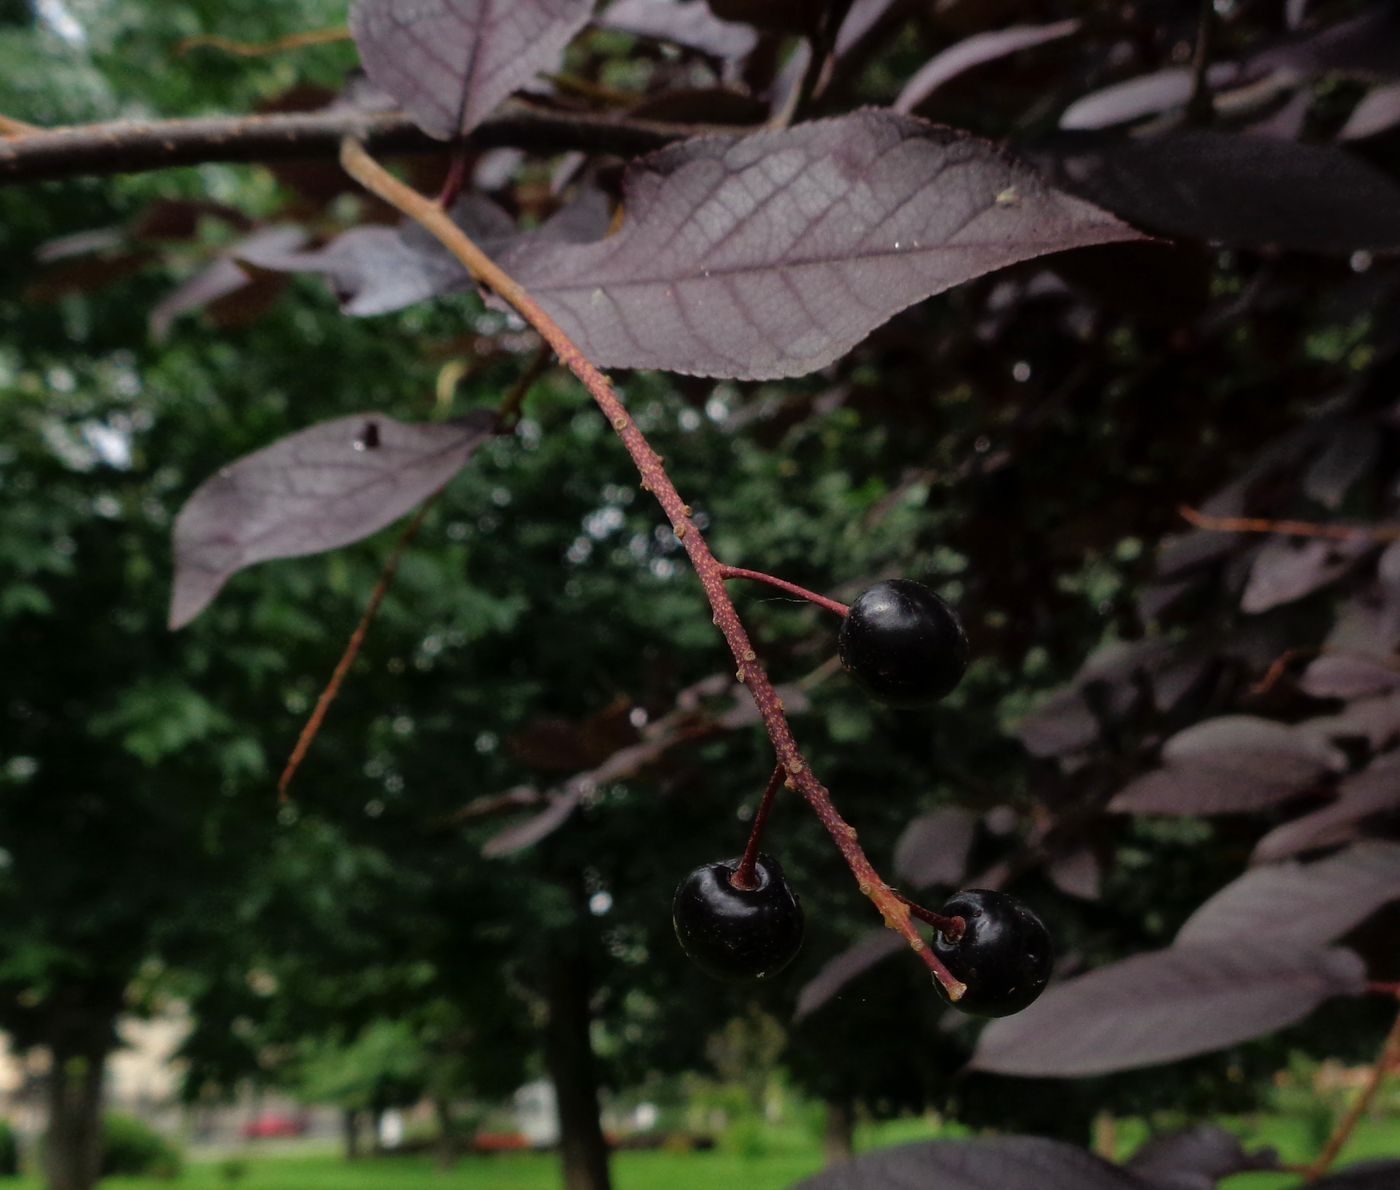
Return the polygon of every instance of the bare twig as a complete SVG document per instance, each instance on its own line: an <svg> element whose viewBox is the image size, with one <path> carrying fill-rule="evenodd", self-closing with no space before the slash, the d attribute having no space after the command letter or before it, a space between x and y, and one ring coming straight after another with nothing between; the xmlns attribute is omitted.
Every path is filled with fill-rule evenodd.
<svg viewBox="0 0 1400 1190"><path fill-rule="evenodd" d="M1192 59L1192 88L1186 109L1188 119L1196 123L1209 123L1214 117L1214 102L1209 83L1209 69L1217 21L1214 0L1200 0L1197 35Z"/></svg>
<svg viewBox="0 0 1400 1190"><path fill-rule="evenodd" d="M21 137L42 132L40 127L0 114L0 136L7 137Z"/></svg>
<svg viewBox="0 0 1400 1190"><path fill-rule="evenodd" d="M1364 1088L1332 1133L1319 1157L1307 1171L1306 1180L1310 1182L1318 1180L1327 1172L1371 1106L1388 1072L1400 1065L1400 1013L1397 1017L1384 1043Z"/></svg>
<svg viewBox="0 0 1400 1190"><path fill-rule="evenodd" d="M380 153L442 153L449 146L424 134L405 114L328 110L312 112L154 121L126 121L35 130L11 120L20 133L0 140L0 184L14 184L91 175L110 175L213 162L246 163L335 156L342 138L352 137ZM478 147L516 147L546 151L578 149L634 156L694 135L736 136L735 127L672 124L618 116L550 111L513 99L471 133L469 142Z"/></svg>
<svg viewBox="0 0 1400 1190"><path fill-rule="evenodd" d="M212 49L237 56L250 58L274 55L309 47L351 41L350 30L342 26L296 33L265 42L244 42L215 34L197 35L185 38L176 46L176 53L184 55L195 49Z"/></svg>
<svg viewBox="0 0 1400 1190"><path fill-rule="evenodd" d="M1186 505L1180 505L1178 509L1179 514L1195 527L1211 531L1274 534L1288 536L1323 538L1342 541L1365 540L1384 542L1400 540L1400 526L1379 525L1371 526L1344 526L1294 520L1280 520L1260 518L1214 516L1202 513Z"/></svg>
<svg viewBox="0 0 1400 1190"><path fill-rule="evenodd" d="M911 923L909 909L887 888L857 842L856 831L838 814L828 791L812 773L792 733L778 695L761 664L725 588L722 568L668 475L661 460L617 396L609 380L588 359L534 298L476 245L438 204L396 179L358 143L348 138L342 148L341 161L348 173L378 197L392 205L440 240L480 283L488 287L533 326L590 393L622 441L640 472L643 486L656 497L697 573L713 612L713 617L737 663L737 678L747 685L789 783L802 794L838 847L864 895L874 903L888 927L900 933L956 1002L967 990L932 953Z"/></svg>
<svg viewBox="0 0 1400 1190"><path fill-rule="evenodd" d="M401 558L420 530L427 514L443 489L440 488L425 500L393 548L368 603L312 713L302 730L278 782L279 800L286 802L291 783L311 746L361 649L369 628L394 580Z"/></svg>

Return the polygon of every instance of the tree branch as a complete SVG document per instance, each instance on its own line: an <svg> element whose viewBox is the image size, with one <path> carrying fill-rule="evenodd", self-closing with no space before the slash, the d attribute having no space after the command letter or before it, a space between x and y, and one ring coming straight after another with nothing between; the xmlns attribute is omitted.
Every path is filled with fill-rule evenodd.
<svg viewBox="0 0 1400 1190"><path fill-rule="evenodd" d="M1337 1126L1317 1160L1307 1171L1306 1180L1311 1183L1322 1177L1331 1166L1372 1104L1387 1074L1400 1064L1400 1014L1384 1042L1364 1088Z"/></svg>
<svg viewBox="0 0 1400 1190"><path fill-rule="evenodd" d="M967 987L949 972L914 929L909 908L884 883L857 842L857 831L840 816L827 789L813 774L797 744L787 720L782 701L761 664L725 587L724 568L716 559L656 453L618 397L609 380L588 359L534 298L476 245L440 205L394 178L355 141L346 139L340 158L348 173L378 197L392 205L443 243L474 277L517 311L540 335L585 386L622 441L642 477L642 486L656 497L698 575L718 626L737 664L737 679L747 685L789 784L803 796L837 846L857 882L860 892L871 900L889 928L899 933L921 958L954 1002L962 997Z"/></svg>
<svg viewBox="0 0 1400 1190"><path fill-rule="evenodd" d="M208 163L253 163L288 159L335 158L342 140L350 136L378 153L442 153L450 146L427 136L404 114L329 110L316 112L148 121L126 121L17 132L0 139L0 186L84 176L121 174ZM539 151L584 150L629 156L651 151L674 141L698 135L736 135L735 127L675 124L616 116L550 111L513 99L471 133L469 143L476 147L516 147Z"/></svg>

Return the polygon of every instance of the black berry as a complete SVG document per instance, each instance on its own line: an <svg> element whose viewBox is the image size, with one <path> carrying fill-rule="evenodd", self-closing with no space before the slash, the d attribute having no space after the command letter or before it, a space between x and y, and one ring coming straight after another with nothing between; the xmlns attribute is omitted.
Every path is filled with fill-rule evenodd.
<svg viewBox="0 0 1400 1190"><path fill-rule="evenodd" d="M1031 1004L1046 986L1053 966L1053 947L1048 930L1040 918L1016 898L997 891L976 889L959 891L938 911L942 916L964 918L965 930L957 942L948 942L942 934L935 934L932 944L934 952L955 977L967 985L967 992L954 1006L972 1015L998 1017L1017 1013ZM941 995L943 987L935 981Z"/></svg>
<svg viewBox="0 0 1400 1190"><path fill-rule="evenodd" d="M904 578L879 582L860 595L852 605L838 636L838 652L844 668L874 699L895 707L918 707L936 702L957 686L968 664L968 643L960 621L949 605L925 585Z"/></svg>
<svg viewBox="0 0 1400 1190"><path fill-rule="evenodd" d="M781 866L767 855L759 854L755 868L756 888L747 891L733 886L730 879L741 863L739 858L705 864L691 872L678 887L673 902L673 922L677 938L688 957L713 978L736 982L764 980L782 970L796 956L803 940L804 916L798 899L783 876Z"/></svg>

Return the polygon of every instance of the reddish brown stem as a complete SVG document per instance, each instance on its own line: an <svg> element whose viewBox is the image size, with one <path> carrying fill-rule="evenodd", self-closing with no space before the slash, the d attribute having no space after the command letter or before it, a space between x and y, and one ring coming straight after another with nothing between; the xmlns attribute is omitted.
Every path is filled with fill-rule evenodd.
<svg viewBox="0 0 1400 1190"><path fill-rule="evenodd" d="M931 952L910 921L910 911L886 886L857 842L857 832L839 814L826 787L813 776L787 722L780 699L758 658L724 585L723 569L692 519L692 512L672 483L659 456L642 433L604 375L520 284L501 269L455 224L443 208L386 172L354 139L342 143L341 163L352 177L438 238L477 280L514 308L544 339L589 392L621 440L641 475L643 487L656 497L693 565L713 612L713 621L722 633L736 661L738 680L747 684L789 784L802 794L838 847L864 895L874 903L888 927L900 934L921 958L954 1002L967 990Z"/></svg>
<svg viewBox="0 0 1400 1190"><path fill-rule="evenodd" d="M1333 1132L1319 1157L1307 1171L1306 1180L1312 1182L1322 1177L1331 1166L1374 1101L1388 1072L1400 1063L1400 1013L1385 1040L1365 1086Z"/></svg>
<svg viewBox="0 0 1400 1190"><path fill-rule="evenodd" d="M1210 531L1227 532L1262 533L1347 541L1360 539L1387 542L1400 539L1400 527L1380 525L1374 526L1354 526L1332 525L1305 521L1258 518L1214 516L1202 513L1186 505L1180 505L1178 513L1193 526Z"/></svg>
<svg viewBox="0 0 1400 1190"><path fill-rule="evenodd" d="M459 141L452 146L448 172L438 199L439 204L445 208L451 208L460 194L466 175L467 152L465 143Z"/></svg>
<svg viewBox="0 0 1400 1190"><path fill-rule="evenodd" d="M956 943L961 939L966 928L966 921L961 915L950 917L944 916L926 908L895 890L890 891L907 906L912 916L931 925L941 933L949 943Z"/></svg>
<svg viewBox="0 0 1400 1190"><path fill-rule="evenodd" d="M796 596L843 617L849 614L848 606L787 581L762 572L725 565L720 566L721 577L726 580L740 579L762 583Z"/></svg>
<svg viewBox="0 0 1400 1190"><path fill-rule="evenodd" d="M771 808L777 793L786 779L786 771L779 764L774 770L756 813L748 842L739 866L729 880L736 889L751 891L757 888L759 884L755 872L759 849Z"/></svg>
<svg viewBox="0 0 1400 1190"><path fill-rule="evenodd" d="M192 50L202 48L212 49L236 56L252 58L272 55L314 46L351 41L351 34L348 28L342 26L301 32L264 42L243 42L217 34L196 35L183 39L176 47L177 54L184 55Z"/></svg>

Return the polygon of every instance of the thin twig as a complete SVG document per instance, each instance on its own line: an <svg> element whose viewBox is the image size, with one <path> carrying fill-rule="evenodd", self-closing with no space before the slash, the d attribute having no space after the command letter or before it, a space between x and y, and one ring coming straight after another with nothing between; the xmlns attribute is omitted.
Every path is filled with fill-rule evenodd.
<svg viewBox="0 0 1400 1190"><path fill-rule="evenodd" d="M439 488L422 503L413 519L395 544L372 593L369 601L311 715L304 726L278 782L279 801L286 802L290 785L323 723L330 706L336 698L360 651L369 628L394 580L401 558L418 533L429 511L443 489Z"/></svg>
<svg viewBox="0 0 1400 1190"><path fill-rule="evenodd" d="M125 174L177 166L217 162L246 163L335 157L342 139L351 136L380 153L442 153L447 146L423 133L405 113L330 110L253 116L114 122L24 131L0 141L0 185L95 175ZM470 133L469 142L478 148L515 147L541 151L579 150L633 155L648 152L678 140L703 135L732 137L744 131L735 127L675 124L620 116L552 111L512 99Z"/></svg>
<svg viewBox="0 0 1400 1190"><path fill-rule="evenodd" d="M799 586L766 573L727 565L721 565L721 578L728 580L741 579L762 583L789 593L843 617L849 614L849 606Z"/></svg>
<svg viewBox="0 0 1400 1190"><path fill-rule="evenodd" d="M966 920L960 915L949 917L928 909L896 890L890 892L908 907L912 916L929 924L943 934L949 943L955 943L960 940L966 928Z"/></svg>
<svg viewBox="0 0 1400 1190"><path fill-rule="evenodd" d="M1182 517L1195 527L1211 531L1273 534L1347 541L1362 540L1385 542L1400 540L1400 526L1344 526L1294 520L1282 520L1259 518L1214 516L1202 513L1186 505L1180 505L1177 510Z"/></svg>
<svg viewBox="0 0 1400 1190"><path fill-rule="evenodd" d="M1198 21L1198 26L1192 62L1192 88L1186 109L1188 119L1195 123L1210 123L1214 117L1214 103L1209 81L1209 70L1217 21L1214 0L1201 0Z"/></svg>
<svg viewBox="0 0 1400 1190"><path fill-rule="evenodd" d="M344 26L301 32L264 42L245 42L214 34L195 35L183 39L176 47L176 53L182 56L196 49L212 49L237 56L250 58L268 56L309 47L351 41L351 32Z"/></svg>
<svg viewBox="0 0 1400 1190"><path fill-rule="evenodd" d="M731 884L737 889L751 891L758 887L755 871L762 838L773 802L786 777L785 769L780 764L774 769L755 815L753 826L739 866L730 878Z"/></svg>
<svg viewBox="0 0 1400 1190"><path fill-rule="evenodd" d="M1312 1182L1322 1177L1331 1166L1372 1104L1388 1072L1400 1063L1400 1013L1387 1036L1364 1088L1332 1133L1319 1157L1307 1171L1306 1180Z"/></svg>
<svg viewBox="0 0 1400 1190"><path fill-rule="evenodd" d="M498 416L498 428L500 432L507 433L513 430L518 421L522 404L530 389L552 366L552 351L544 345L535 356L501 404Z"/></svg>
<svg viewBox="0 0 1400 1190"><path fill-rule="evenodd" d="M713 612L713 617L737 663L737 678L747 685L789 783L801 793L839 848L863 895L873 902L888 926L904 938L956 1002L967 990L932 953L911 924L909 909L887 888L857 842L855 830L838 814L828 790L813 776L787 722L780 699L761 664L725 588L722 570L656 453L617 396L611 384L532 296L479 248L441 207L389 173L358 143L348 138L342 147L341 162L348 173L378 197L392 205L440 240L475 278L518 312L544 339L589 392L619 436L641 474L643 487L656 497L693 565Z"/></svg>
<svg viewBox="0 0 1400 1190"><path fill-rule="evenodd" d="M0 136L9 137L23 137L45 131L40 127L0 114Z"/></svg>

